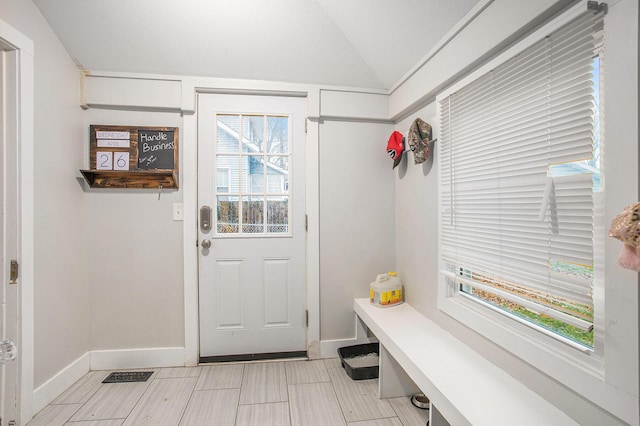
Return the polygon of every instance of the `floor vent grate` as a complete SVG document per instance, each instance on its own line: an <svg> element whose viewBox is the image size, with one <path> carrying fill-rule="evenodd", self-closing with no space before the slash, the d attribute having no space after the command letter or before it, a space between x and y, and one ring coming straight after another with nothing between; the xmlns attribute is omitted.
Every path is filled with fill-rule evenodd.
<svg viewBox="0 0 640 426"><path fill-rule="evenodd" d="M153 373L153 371L143 371L141 372L114 372L110 374L107 378L102 381L102 383L112 383L135 382L146 382Z"/></svg>

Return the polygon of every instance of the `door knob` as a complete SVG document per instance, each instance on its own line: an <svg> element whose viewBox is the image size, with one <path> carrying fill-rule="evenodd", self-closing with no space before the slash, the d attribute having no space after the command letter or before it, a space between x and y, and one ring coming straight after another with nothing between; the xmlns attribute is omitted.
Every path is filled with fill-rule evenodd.
<svg viewBox="0 0 640 426"><path fill-rule="evenodd" d="M204 239L201 244L203 249L209 249L211 246L211 241L208 239Z"/></svg>
<svg viewBox="0 0 640 426"><path fill-rule="evenodd" d="M0 364L4 364L9 362L15 360L17 353L17 348L14 342L10 340L3 340L0 344Z"/></svg>

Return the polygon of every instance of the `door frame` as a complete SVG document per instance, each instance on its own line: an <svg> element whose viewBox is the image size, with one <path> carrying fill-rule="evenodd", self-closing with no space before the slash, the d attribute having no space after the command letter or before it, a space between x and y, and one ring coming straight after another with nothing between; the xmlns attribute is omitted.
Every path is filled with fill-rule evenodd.
<svg viewBox="0 0 640 426"><path fill-rule="evenodd" d="M308 222L306 238L306 302L309 318L307 330L307 354L310 359L320 358L319 239L319 171L318 156L319 140L320 89L296 84L261 82L253 82L252 88L246 88L247 82L225 81L226 87L212 88L199 86L195 82L183 82L182 93L183 132L182 157L182 178L184 222L183 228L184 300L185 326L185 349L184 358L186 366L196 366L199 360L198 266L197 181L198 177L197 160L197 124L198 116L196 99L198 94L229 94L282 96L306 98L305 177L305 210Z"/></svg>
<svg viewBox="0 0 640 426"><path fill-rule="evenodd" d="M34 366L34 239L33 223L34 199L34 44L30 39L4 21L0 19L0 41L5 49L16 51L17 81L7 83L16 86L17 99L11 101L15 109L17 135L12 135L17 145L18 168L18 259L20 266L20 273L18 281L18 345L17 360L18 365L17 396L17 424L24 424L33 417Z"/></svg>

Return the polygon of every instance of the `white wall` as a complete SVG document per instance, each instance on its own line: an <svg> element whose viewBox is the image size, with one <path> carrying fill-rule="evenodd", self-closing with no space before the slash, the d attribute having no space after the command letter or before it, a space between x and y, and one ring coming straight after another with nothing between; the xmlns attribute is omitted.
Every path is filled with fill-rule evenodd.
<svg viewBox="0 0 640 426"><path fill-rule="evenodd" d="M322 355L326 357L336 356L335 348L352 344L355 337L355 315L353 311L353 298L368 297L370 284L378 274L393 270L395 266L395 239L394 176L397 171L392 169L393 162L386 152L386 144L394 126L388 121L388 95L324 89L320 91L319 163L320 252L320 335L323 346Z"/></svg>
<svg viewBox="0 0 640 426"><path fill-rule="evenodd" d="M639 29L640 7L637 0L624 0L617 2L610 2L608 14L605 21L604 51L602 64L605 90L604 99L604 179L606 191L605 224L607 232L612 219L628 205L640 199L639 129L640 124L639 105L640 98L639 85L639 45ZM605 358L606 374L605 381L636 397L636 403L640 394L640 277L638 273L621 268L617 263L617 257L622 245L618 240L607 238L605 248L606 252L605 267L605 329ZM640 424L640 412L637 416L637 423Z"/></svg>
<svg viewBox="0 0 640 426"><path fill-rule="evenodd" d="M173 221L173 203L182 203L182 190L164 189L158 200L158 189L87 189L85 198L86 244L88 252L88 270L91 306L91 350L184 347L183 266L182 221ZM183 122L178 112L161 112L100 109L89 109L83 114L84 141L88 149L89 128L90 124L111 125L154 126L180 127ZM85 163L88 169L88 152Z"/></svg>
<svg viewBox="0 0 640 426"><path fill-rule="evenodd" d="M394 174L385 146L393 125L385 119L388 109L387 95L326 89L265 82L254 90L282 90L308 93L308 115L320 119L316 136L308 135L309 140L318 137L318 152L309 154L307 161L318 162L320 181L320 270L319 297L308 296L309 303L320 303L321 340L354 339L355 333L352 299L368 295L368 286L378 273L392 269L395 264L394 227ZM197 210L194 200L182 190L169 193L157 202L155 191L101 189L88 191L86 196L87 244L89 252L89 272L92 306L92 350L139 349L185 346L185 325L189 339L194 324L184 322L185 309L197 313L197 306L183 305L184 299L178 292L191 288L180 253L183 249L183 222L171 222L171 203L184 201L185 212ZM175 112L158 112L190 107L195 88L220 87L220 80L202 79L193 85L181 77L166 77L155 81L153 76L130 78L101 77L93 73L87 79L85 103L90 107L85 116L85 128L91 124L178 125L186 122ZM183 159L181 170L193 171L197 165L190 159ZM182 85L182 106L172 87ZM195 135L189 140L182 137L181 146L197 143ZM161 99L148 93L175 93ZM317 189L310 188L310 197L318 196ZM152 91L145 90L150 85L163 87ZM308 184L318 177L307 175ZM321 92L320 100L310 94ZM385 194L386 198L381 204L379 194ZM235 88L236 82L222 82ZM314 98L320 107L313 105Z"/></svg>
<svg viewBox="0 0 640 426"><path fill-rule="evenodd" d="M619 418L575 392L439 311L437 305L438 258L437 235L437 141L432 152L436 158L420 166L409 165L405 173L401 170L396 183L396 200L398 221L396 229L397 267L405 284L406 297L408 302L448 331L566 412L583 425L623 424ZM604 61L605 75L605 139L607 206L607 224L625 205L638 200L638 5L636 0L625 0L609 4L608 26L606 33ZM607 330L608 338L605 357L605 380L617 388L622 389L638 401L638 274L617 267L616 260L621 243L609 238L607 242L606 276ZM413 111L395 126L399 131L406 132L414 118L420 117L433 125L435 137L439 136L435 102ZM398 91L391 96L392 111L400 111L412 104L422 94ZM415 75L410 87L437 87L447 81ZM450 72L455 74L459 69L451 62ZM502 24L497 21L487 26L494 28ZM608 407L616 407L616 401L609 401Z"/></svg>
<svg viewBox="0 0 640 426"><path fill-rule="evenodd" d="M133 111L94 108L83 113L79 108L78 71L31 1L0 0L0 17L35 41L36 51L36 153L36 276L35 385L40 385L90 350L179 347L184 345L183 269L182 222L171 221L172 203L183 201L182 191L164 191L159 202L154 190L87 190L77 181L78 169L87 167L88 124L163 125L180 126L184 119L176 112ZM422 166L413 166L411 153L395 171L383 147L393 128L377 104L363 104L371 101L369 94L344 95L342 91L325 96L319 126L320 190L320 316L322 341L354 338L353 297L366 297L368 286L378 273L397 267L405 283L407 301L446 329L585 424L615 424L614 418L573 392L436 310L437 258L437 212L436 142L430 160ZM505 41L563 1L494 0L480 32L491 29L491 37L478 37L446 56L435 56L438 72L426 65L391 95L387 116L405 116L395 127L405 135L412 119L419 116L437 127L434 104L414 109L482 57L464 55L464 49L491 54L501 36ZM612 52L612 73L618 83L607 103L626 96L608 122L617 123L619 150L609 154L628 158L619 165L626 174L613 181L620 189L611 201L612 210L621 208L622 199L638 197L637 132L637 38L638 16L636 0L613 1L611 14L619 19L618 37L631 29L632 37ZM609 325L630 339L608 354L620 364L610 375L623 387L637 389L638 309L630 317L614 318ZM628 292L613 287L607 294L608 304L627 303L638 305L637 274L622 273L622 288L636 288ZM255 89L257 82L247 82L246 88Z"/></svg>
<svg viewBox="0 0 640 426"><path fill-rule="evenodd" d="M452 30L454 36L444 44L436 46L427 62L416 67L412 75L394 88L389 101L389 115L395 119L402 118L436 95L438 91L504 48L559 9L576 2L572 0L539 0L535 1L515 0L494 0L470 21L461 23Z"/></svg>
<svg viewBox="0 0 640 426"><path fill-rule="evenodd" d="M35 346L34 387L39 386L85 353L89 347L89 291L87 285L87 259L84 235L84 194L76 178L84 160L84 133L81 110L78 106L79 94L79 71L32 2L20 0L0 0L0 18L34 41L35 50L35 111L34 148L36 152L34 186L35 275L34 280L35 304Z"/></svg>
<svg viewBox="0 0 640 426"><path fill-rule="evenodd" d="M405 286L405 300L424 314L430 314L437 310L437 285L438 267L437 248L438 226L438 210L437 165L434 160L437 155L438 146L437 141L429 144L429 158L423 163L415 166L412 152L407 154L407 158L398 166L399 172L396 182L396 248L397 268ZM397 130L404 134L408 133L408 129L415 118L419 117L431 125L434 137L438 136L438 125L434 102L396 125Z"/></svg>
<svg viewBox="0 0 640 426"><path fill-rule="evenodd" d="M395 250L394 227L395 222L393 162L386 152L386 143L393 128L392 124L336 121L324 121L320 128L320 271L321 337L322 341L355 338L353 298L368 297L369 283L375 280L376 275L395 269Z"/></svg>

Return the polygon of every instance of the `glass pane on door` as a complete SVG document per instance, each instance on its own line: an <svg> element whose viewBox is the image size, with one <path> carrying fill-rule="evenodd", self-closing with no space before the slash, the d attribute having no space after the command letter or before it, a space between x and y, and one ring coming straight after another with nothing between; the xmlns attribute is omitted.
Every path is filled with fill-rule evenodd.
<svg viewBox="0 0 640 426"><path fill-rule="evenodd" d="M254 235L277 234L288 234L290 230L289 222L290 212L289 194L290 144L290 116L243 114L224 114L217 116L216 153L217 182L215 186L218 203L218 210L216 230L218 234L247 234Z"/></svg>
<svg viewBox="0 0 640 426"><path fill-rule="evenodd" d="M243 116L242 124L243 128L243 152L256 153L260 153L264 152L264 147L263 143L264 139L264 116Z"/></svg>
<svg viewBox="0 0 640 426"><path fill-rule="evenodd" d="M239 232L239 212L238 197L230 196L217 196L217 224L216 228L217 232L222 234L235 233Z"/></svg>
<svg viewBox="0 0 640 426"><path fill-rule="evenodd" d="M217 130L216 151L219 153L239 153L240 121L240 116L236 115L217 115Z"/></svg>
<svg viewBox="0 0 640 426"><path fill-rule="evenodd" d="M264 233L264 197L247 196L249 197L243 197L242 206L243 213L242 216L242 232L248 234Z"/></svg>
<svg viewBox="0 0 640 426"><path fill-rule="evenodd" d="M272 233L289 233L289 219L288 215L289 211L289 200L287 196L283 197L267 197L267 232Z"/></svg>
<svg viewBox="0 0 640 426"><path fill-rule="evenodd" d="M271 154L289 154L289 130L288 125L289 117L267 117L267 123L268 135L267 133L268 147L266 153Z"/></svg>

